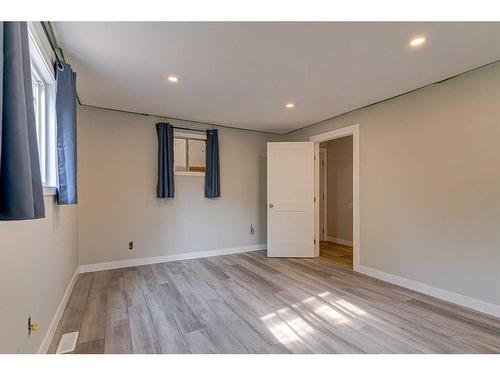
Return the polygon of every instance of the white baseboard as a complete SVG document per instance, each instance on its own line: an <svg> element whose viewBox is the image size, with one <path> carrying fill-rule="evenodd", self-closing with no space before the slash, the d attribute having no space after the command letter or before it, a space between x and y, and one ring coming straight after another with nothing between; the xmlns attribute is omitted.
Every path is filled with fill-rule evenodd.
<svg viewBox="0 0 500 375"><path fill-rule="evenodd" d="M49 347L72 291L79 273L90 272L126 267L143 265L198 258L257 251L266 249L266 244L255 245L187 253L169 255L154 257L129 259L125 260L92 264L82 265L78 267L73 276L56 311L53 319L39 349L38 353L46 353ZM409 289L456 304L477 311L500 318L500 306L484 301L479 300L453 292L438 288L433 286L381 271L365 266L355 264L354 271ZM328 237L329 241L335 242L332 237Z"/></svg>
<svg viewBox="0 0 500 375"><path fill-rule="evenodd" d="M327 241L343 245L350 246L352 247L354 242L346 240L334 237L329 236L327 235L326 237Z"/></svg>
<svg viewBox="0 0 500 375"><path fill-rule="evenodd" d="M168 255L155 257L141 258L137 258L93 264L81 265L80 268L80 273L88 272L92 272L113 269L127 267L144 265L168 262L180 260L192 259L239 253L263 250L267 248L267 244L259 244L257 245L253 245L204 251Z"/></svg>
<svg viewBox="0 0 500 375"><path fill-rule="evenodd" d="M409 289L465 307L483 313L497 317L500 317L500 305L493 304L485 301L479 300L453 292L438 288L433 286L381 271L368 267L359 264L354 270L357 272L368 275L387 282Z"/></svg>
<svg viewBox="0 0 500 375"><path fill-rule="evenodd" d="M90 272L126 267L168 262L172 261L199 258L240 253L263 250L267 248L267 244L254 245L205 251L177 254L155 257L130 259L118 261L84 265L78 266L59 304L55 314L50 324L47 332L39 348L38 353L46 353L48 350L62 315L73 290L75 284L79 273Z"/></svg>
<svg viewBox="0 0 500 375"><path fill-rule="evenodd" d="M47 353L48 350L60 320L63 314L65 308L73 290L75 284L78 276L80 272L80 267L77 267L71 279L59 304L55 314L51 322L43 340L39 348L38 353L43 354Z"/></svg>

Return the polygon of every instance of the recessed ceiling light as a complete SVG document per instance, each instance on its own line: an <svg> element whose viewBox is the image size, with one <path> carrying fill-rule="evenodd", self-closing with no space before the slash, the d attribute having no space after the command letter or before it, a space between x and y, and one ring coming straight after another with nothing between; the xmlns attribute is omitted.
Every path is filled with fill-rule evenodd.
<svg viewBox="0 0 500 375"><path fill-rule="evenodd" d="M285 107L289 109L294 108L295 104L294 106L294 103L286 103Z"/></svg>
<svg viewBox="0 0 500 375"><path fill-rule="evenodd" d="M425 43L426 41L426 37L424 36L420 36L412 39L409 44L414 47L419 46Z"/></svg>
<svg viewBox="0 0 500 375"><path fill-rule="evenodd" d="M173 83L177 83L179 80L179 78L175 76L170 75L170 76L167 77L168 81L172 82Z"/></svg>

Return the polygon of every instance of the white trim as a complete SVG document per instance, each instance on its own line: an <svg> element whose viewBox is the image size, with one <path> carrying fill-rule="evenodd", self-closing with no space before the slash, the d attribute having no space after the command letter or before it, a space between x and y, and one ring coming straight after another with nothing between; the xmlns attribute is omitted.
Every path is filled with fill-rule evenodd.
<svg viewBox="0 0 500 375"><path fill-rule="evenodd" d="M351 135L353 136L353 246L353 268L356 272L360 266L360 255L361 251L360 236L360 211L359 188L360 181L359 172L359 124L355 124L350 126L345 127L318 134L310 137L309 140L315 142L319 149L319 143L326 141ZM317 229L317 233L319 234L319 210L317 207L316 212L315 224ZM315 180L315 191L319 192L319 174L315 174ZM319 156L315 163L315 170L319 170Z"/></svg>
<svg viewBox="0 0 500 375"><path fill-rule="evenodd" d="M327 241L335 243L342 245L351 246L352 248L353 244L353 241L351 241L339 238L328 236L328 233L326 236Z"/></svg>
<svg viewBox="0 0 500 375"><path fill-rule="evenodd" d="M266 250L266 244L253 245L196 252L169 255L163 256L144 258L139 258L85 265L81 265L76 269L68 286L59 304L55 314L50 324L46 334L39 348L38 353L43 354L47 352L49 348L59 323L72 292L79 273L92 272L119 268L132 266L136 266L181 260L201 258L215 256L241 253L262 250Z"/></svg>
<svg viewBox="0 0 500 375"><path fill-rule="evenodd" d="M196 139L202 140L206 140L206 133L190 133L179 131L178 131L174 129L174 138Z"/></svg>
<svg viewBox="0 0 500 375"><path fill-rule="evenodd" d="M205 172L197 171L174 171L174 175L176 176L180 176L197 177L203 177L205 176Z"/></svg>
<svg viewBox="0 0 500 375"><path fill-rule="evenodd" d="M43 189L43 195L46 196L55 196L56 194L56 187L46 186L44 186Z"/></svg>
<svg viewBox="0 0 500 375"><path fill-rule="evenodd" d="M47 55L46 46L46 39L39 22L31 22L29 28L29 37L30 59L32 75L36 80L41 82L43 86L40 90L39 105L39 110L37 113L37 140L39 148L40 169L42 180L43 185L55 185L56 181L56 136L55 105L56 93L54 73L52 66L52 55Z"/></svg>
<svg viewBox="0 0 500 375"><path fill-rule="evenodd" d="M161 256L153 257L128 259L117 261L83 265L80 266L80 273L100 271L119 268L152 264L183 260L200 258L240 253L263 250L267 248L266 244L260 244L256 245L253 245L204 251L184 253Z"/></svg>
<svg viewBox="0 0 500 375"><path fill-rule="evenodd" d="M314 158L313 162L314 174L314 204L313 220L314 228L314 257L319 257L320 253L320 248L319 239L321 238L320 233L320 225L319 214L320 210L319 208L320 200L316 198L319 197L320 191L319 180L320 182L320 168L319 164L320 156L320 151L319 142L313 143L314 147Z"/></svg>
<svg viewBox="0 0 500 375"><path fill-rule="evenodd" d="M366 266L358 265L356 271L363 274L406 288L452 303L477 311L497 317L500 317L500 305L493 304L488 302L476 299L453 292L442 289L426 284L374 269Z"/></svg>
<svg viewBox="0 0 500 375"><path fill-rule="evenodd" d="M80 272L80 267L77 267L63 296L59 304L55 314L51 322L43 340L39 348L38 353L43 354L47 353L51 342L53 338L60 320L63 314L65 308L70 297L77 279L78 275Z"/></svg>
<svg viewBox="0 0 500 375"><path fill-rule="evenodd" d="M359 132L359 124L354 124L349 126L348 126L318 134L311 136L309 140L313 142L317 142L319 143L343 137L352 135L356 132Z"/></svg>
<svg viewBox="0 0 500 375"><path fill-rule="evenodd" d="M36 48L39 52L44 64L46 69L52 80L55 84L55 76L53 67L53 63L55 60L55 55L45 34L42 27L41 22L37 21L31 21L27 23L28 27L28 33L31 40ZM32 46L30 43L30 49Z"/></svg>
<svg viewBox="0 0 500 375"><path fill-rule="evenodd" d="M320 163L323 159L323 171L322 175L323 179L323 192L324 198L320 196L319 198L323 205L323 232L320 231L320 239L324 241L327 237L328 219L327 210L328 206L327 201L328 203L328 184L327 177L328 159L327 148L320 148L319 152L320 158ZM321 166L320 169L321 172Z"/></svg>

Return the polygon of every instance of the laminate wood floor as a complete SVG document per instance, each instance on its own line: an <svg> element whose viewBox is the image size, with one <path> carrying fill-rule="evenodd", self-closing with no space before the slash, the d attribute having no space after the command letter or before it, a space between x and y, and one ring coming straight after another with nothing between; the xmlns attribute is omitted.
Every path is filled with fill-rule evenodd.
<svg viewBox="0 0 500 375"><path fill-rule="evenodd" d="M55 352L61 335L68 332L81 331L75 353L500 353L500 320L353 272L337 265L325 258L305 259L267 258L265 251L198 259L80 274L48 352Z"/></svg>
<svg viewBox="0 0 500 375"><path fill-rule="evenodd" d="M348 246L326 241L320 241L320 256L328 259L342 266L344 266L352 270L353 268L353 250L352 246Z"/></svg>

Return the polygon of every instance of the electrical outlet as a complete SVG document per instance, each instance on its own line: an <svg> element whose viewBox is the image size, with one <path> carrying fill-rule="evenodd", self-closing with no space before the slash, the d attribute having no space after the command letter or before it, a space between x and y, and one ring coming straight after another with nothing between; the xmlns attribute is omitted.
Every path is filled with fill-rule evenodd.
<svg viewBox="0 0 500 375"><path fill-rule="evenodd" d="M134 246L134 242L133 241L129 241L128 247L129 245L129 250L133 250Z"/></svg>
<svg viewBox="0 0 500 375"><path fill-rule="evenodd" d="M32 333L37 331L38 329L38 323L33 322L31 318L31 316L29 316L28 319L28 337L30 337Z"/></svg>

